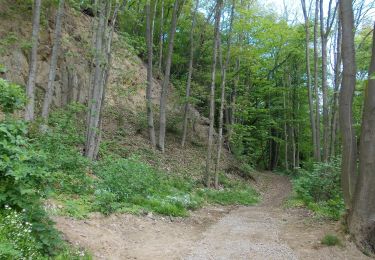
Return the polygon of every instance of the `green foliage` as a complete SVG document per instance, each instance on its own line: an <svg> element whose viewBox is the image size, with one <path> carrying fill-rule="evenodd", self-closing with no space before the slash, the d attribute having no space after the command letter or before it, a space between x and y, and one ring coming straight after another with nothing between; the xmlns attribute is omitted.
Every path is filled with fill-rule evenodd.
<svg viewBox="0 0 375 260"><path fill-rule="evenodd" d="M222 174L219 177L219 182L224 188L220 190L208 189L207 188L198 190L198 195L202 197L206 202L223 205L253 205L259 201L259 196L255 190L251 187L245 183L244 183L239 180L228 178L226 175Z"/></svg>
<svg viewBox="0 0 375 260"><path fill-rule="evenodd" d="M5 113L10 113L14 112L14 111L22 108L26 101L24 91L19 85L11 83L1 78L0 79L0 109Z"/></svg>
<svg viewBox="0 0 375 260"><path fill-rule="evenodd" d="M293 182L294 188L298 198L302 200L309 208L322 215L334 219L339 219L344 209L344 204L340 187L340 170L341 160L336 158L329 163L318 163L314 164L313 169L309 171L304 170L300 170L297 177Z"/></svg>
<svg viewBox="0 0 375 260"><path fill-rule="evenodd" d="M334 246L341 245L341 242L339 238L335 235L331 234L328 234L324 236L321 241L321 244L328 246Z"/></svg>
<svg viewBox="0 0 375 260"><path fill-rule="evenodd" d="M6 204L19 212L26 209L25 219L32 224L32 233L44 253L52 253L59 248L60 240L58 233L53 227L53 224L44 211L41 200L41 197L45 195L48 184L48 179L50 175L46 167L46 157L43 151L33 146L31 140L27 138L28 128L27 124L21 120L8 117L0 122L0 207L3 208ZM21 108L23 97L23 93L18 86L2 81L4 89L0 93L0 104L6 111L10 113L17 109Z"/></svg>
<svg viewBox="0 0 375 260"><path fill-rule="evenodd" d="M24 213L19 213L15 211L6 205L4 210L0 212L0 259L38 259L42 257L39 251L40 246L35 239L32 234L32 224L28 222L23 222L26 217Z"/></svg>
<svg viewBox="0 0 375 260"><path fill-rule="evenodd" d="M90 162L81 154L79 149L84 145L84 126L81 119L84 115L84 109L83 105L77 104L72 104L64 110L58 110L51 114L49 121L49 130L45 133L36 132L34 136L35 141L33 145L34 148L45 151L46 161L45 166L50 174L51 189L55 192L60 193L87 194L93 189L93 181L89 174L89 170Z"/></svg>
<svg viewBox="0 0 375 260"><path fill-rule="evenodd" d="M186 209L195 208L201 203L195 197L190 194L192 186L178 179L170 178L151 167L141 162L136 158L125 159L109 157L98 162L95 168L95 172L100 178L97 189L95 193L96 197L95 208L100 211L106 214L135 205L140 206L146 210L153 211L162 214L177 216L182 216L186 215Z"/></svg>

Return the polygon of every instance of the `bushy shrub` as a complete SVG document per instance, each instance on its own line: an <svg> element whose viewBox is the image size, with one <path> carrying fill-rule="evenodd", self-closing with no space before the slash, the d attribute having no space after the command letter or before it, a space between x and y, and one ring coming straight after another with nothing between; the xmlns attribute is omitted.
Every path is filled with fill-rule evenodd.
<svg viewBox="0 0 375 260"><path fill-rule="evenodd" d="M36 241L32 234L32 224L28 222L23 222L26 217L24 213L20 213L14 210L10 207L6 205L4 211L0 213L0 259L38 259L42 257L39 251L39 245Z"/></svg>
<svg viewBox="0 0 375 260"><path fill-rule="evenodd" d="M52 113L49 119L48 131L44 133L36 132L33 136L35 140L33 144L34 149L43 150L46 158L45 162L45 166L50 174L50 183L54 191L60 193L64 193L85 194L92 191L93 180L87 175L90 163L79 151L84 144L84 126L81 119L84 117L84 106L74 103L69 105L66 109L57 110Z"/></svg>
<svg viewBox="0 0 375 260"><path fill-rule="evenodd" d="M334 219L338 219L344 210L344 206L340 182L340 170L341 160L337 158L328 163L315 163L311 171L300 170L297 177L293 182L295 191L298 197L311 209L323 215Z"/></svg>
<svg viewBox="0 0 375 260"><path fill-rule="evenodd" d="M16 110L22 108L25 102L25 97L23 89L18 85L9 82L1 78L0 79L0 109L5 113L12 113Z"/></svg>
<svg viewBox="0 0 375 260"><path fill-rule="evenodd" d="M125 207L139 206L144 209L162 214L177 216L181 216L186 215L186 210L197 207L200 202L197 198L190 194L193 188L188 183L184 183L176 178L169 177L164 174L159 172L150 166L141 162L135 157L128 159L108 157L99 162L95 168L95 172L100 178L96 192L96 209L104 213L108 214Z"/></svg>
<svg viewBox="0 0 375 260"><path fill-rule="evenodd" d="M45 169L46 159L44 152L31 146L31 142L27 136L28 130L28 125L23 121L8 116L17 109L21 108L22 100L24 100L24 94L20 87L2 80L1 83L4 88L0 93L0 105L3 111L8 114L5 119L0 121L0 208L4 208L7 204L16 211L20 212L26 210L25 216L26 220L32 224L32 234L45 253L51 253L59 247L60 241L57 231L53 228L53 224L44 211L40 197L44 196L48 183L49 172Z"/></svg>

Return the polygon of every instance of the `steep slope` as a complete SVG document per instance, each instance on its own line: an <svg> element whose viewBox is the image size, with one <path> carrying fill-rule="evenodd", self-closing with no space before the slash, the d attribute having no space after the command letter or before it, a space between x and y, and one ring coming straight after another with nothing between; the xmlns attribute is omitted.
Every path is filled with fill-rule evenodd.
<svg viewBox="0 0 375 260"><path fill-rule="evenodd" d="M115 142L123 146L122 155L125 157L136 154L153 165L162 168L168 172L179 173L199 176L203 171L205 163L205 140L208 132L207 119L200 116L198 111L191 109L190 114L191 122L186 149L180 149L180 140L182 124L182 113L181 104L171 84L168 105L168 111L166 153L162 154L150 150L146 128L145 98L146 78L146 67L126 38L115 34L113 46L113 61L105 104L103 125L104 133L104 143ZM93 18L71 8L66 8L63 21L62 44L58 59L53 102L54 107L63 107L72 102L87 103L89 86L91 55L91 31ZM0 64L0 76L21 85L25 85L28 77L28 60L32 25L31 20L31 10L24 4L16 3L11 0L0 0ZM40 38L40 44L38 52L38 65L36 85L37 89L37 111L38 115L47 84L54 29L54 22L55 10L51 9L46 12L47 16L42 16ZM154 79L153 100L155 111L155 125L157 131L158 125L158 107L161 88L160 82ZM228 152L224 151L221 168L233 168L228 164L231 159Z"/></svg>

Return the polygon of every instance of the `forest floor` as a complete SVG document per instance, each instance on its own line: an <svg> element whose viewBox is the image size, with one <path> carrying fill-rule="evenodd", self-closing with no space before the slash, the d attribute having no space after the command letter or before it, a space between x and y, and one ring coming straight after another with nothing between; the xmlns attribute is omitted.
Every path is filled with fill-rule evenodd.
<svg viewBox="0 0 375 260"><path fill-rule="evenodd" d="M263 198L261 203L255 206L246 207L242 206L235 207L209 206L197 211L192 212L189 218L170 218L150 214L143 216L124 214L105 217L99 214L93 214L86 220L76 220L66 217L56 217L57 227L61 230L68 241L91 252L95 259L244 259L351 259L370 259L359 251L342 233L339 224L335 222L319 219L303 208L286 208L285 203L291 192L291 184L288 178L270 173L258 173L256 185ZM341 245L329 247L323 245L319 242L327 234L335 234L341 238Z"/></svg>

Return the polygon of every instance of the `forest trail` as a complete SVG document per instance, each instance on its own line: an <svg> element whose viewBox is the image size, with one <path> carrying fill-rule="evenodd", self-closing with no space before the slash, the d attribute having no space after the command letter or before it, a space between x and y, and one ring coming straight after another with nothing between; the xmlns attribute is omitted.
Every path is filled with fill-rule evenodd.
<svg viewBox="0 0 375 260"><path fill-rule="evenodd" d="M263 173L258 176L257 186L263 196L263 200L259 205L248 207L229 207L211 206L192 213L190 218L171 218L151 215L143 216L137 216L124 214L105 217L98 215L93 215L87 220L75 220L64 217L55 218L58 227L69 241L78 246L88 249L93 255L95 259L222 259L338 259L370 259L356 249L354 245L342 237L343 246L327 247L320 244L320 240L328 233L339 233L337 223L318 220L312 217L306 209L285 209L282 204L291 192L291 185L288 178L270 173Z"/></svg>

